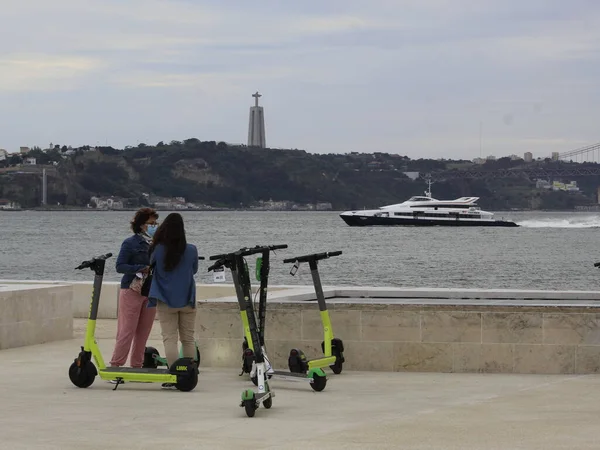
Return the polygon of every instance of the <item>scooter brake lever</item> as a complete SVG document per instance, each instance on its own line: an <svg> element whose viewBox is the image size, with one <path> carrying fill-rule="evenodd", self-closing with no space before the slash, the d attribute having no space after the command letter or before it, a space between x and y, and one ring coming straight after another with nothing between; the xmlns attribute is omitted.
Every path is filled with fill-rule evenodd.
<svg viewBox="0 0 600 450"><path fill-rule="evenodd" d="M299 263L297 260L292 267L290 271L290 275L295 276L296 273L299 267Z"/></svg>

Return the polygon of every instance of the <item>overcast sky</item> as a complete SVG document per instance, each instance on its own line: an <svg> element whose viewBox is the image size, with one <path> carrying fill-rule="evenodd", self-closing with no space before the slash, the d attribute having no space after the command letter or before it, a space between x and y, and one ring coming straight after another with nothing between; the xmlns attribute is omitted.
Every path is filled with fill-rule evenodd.
<svg viewBox="0 0 600 450"><path fill-rule="evenodd" d="M600 1L596 0L269 0L2 0L0 54L0 147L14 152L20 146L107 144L117 147L191 138L246 144L251 93L260 90L265 111L267 146L304 149L312 153L387 152L417 157L475 158L480 155L480 123L484 155L502 156L532 151L536 157L600 142Z"/></svg>

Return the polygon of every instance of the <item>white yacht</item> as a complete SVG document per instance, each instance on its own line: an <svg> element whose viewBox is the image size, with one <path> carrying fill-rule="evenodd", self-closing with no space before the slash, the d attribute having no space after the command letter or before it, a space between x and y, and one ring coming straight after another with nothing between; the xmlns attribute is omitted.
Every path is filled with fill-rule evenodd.
<svg viewBox="0 0 600 450"><path fill-rule="evenodd" d="M481 210L476 203L479 197L463 197L452 200L438 200L431 197L431 180L429 186L424 196L414 196L402 203L384 206L374 210L350 211L343 212L340 216L349 226L438 226L489 226L518 227L515 222L495 219L493 213Z"/></svg>

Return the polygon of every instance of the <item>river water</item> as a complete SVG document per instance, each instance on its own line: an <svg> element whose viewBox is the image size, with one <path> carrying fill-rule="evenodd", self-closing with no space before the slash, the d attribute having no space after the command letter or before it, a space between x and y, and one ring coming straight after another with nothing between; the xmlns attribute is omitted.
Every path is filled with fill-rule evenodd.
<svg viewBox="0 0 600 450"><path fill-rule="evenodd" d="M200 254L205 256L235 250L243 246L286 243L290 248L278 252L272 259L271 279L273 284L311 284L310 272L304 264L293 278L289 273L290 266L282 263L284 258L307 253L342 250L342 255L320 263L320 272L324 285L428 287L549 289L595 290L600 288L600 270L593 267L593 263L600 260L600 213L503 213L497 214L520 224L519 228L385 227L356 228L345 225L336 212L183 212L189 242L197 245ZM128 227L133 212L96 211L74 212L24 212L0 212L0 279L92 280L92 272L72 270L78 263L95 255L110 252L117 255L122 240L130 234ZM200 262L198 282L213 283L213 275L206 272L208 262ZM114 259L107 266L106 280L118 280L121 276L115 272ZM227 274L226 282L231 282L231 277ZM254 258L247 261L252 267ZM161 212L161 219L169 213Z"/></svg>

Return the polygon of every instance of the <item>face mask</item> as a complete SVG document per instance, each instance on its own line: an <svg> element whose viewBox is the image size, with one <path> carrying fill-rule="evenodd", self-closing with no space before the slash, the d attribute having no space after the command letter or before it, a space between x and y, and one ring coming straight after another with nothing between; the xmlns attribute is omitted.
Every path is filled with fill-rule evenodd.
<svg viewBox="0 0 600 450"><path fill-rule="evenodd" d="M147 234L151 237L153 237L158 227L157 225L148 225L147 230Z"/></svg>

